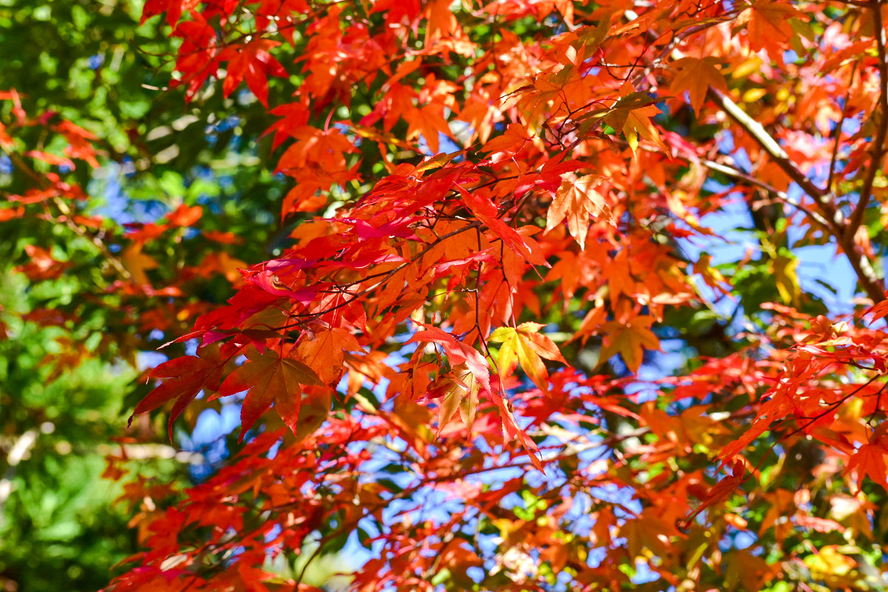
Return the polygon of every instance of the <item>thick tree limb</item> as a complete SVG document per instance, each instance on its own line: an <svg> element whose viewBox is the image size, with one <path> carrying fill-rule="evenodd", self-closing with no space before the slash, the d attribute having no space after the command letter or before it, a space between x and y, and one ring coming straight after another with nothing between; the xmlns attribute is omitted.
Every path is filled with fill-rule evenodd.
<svg viewBox="0 0 888 592"><path fill-rule="evenodd" d="M811 180L806 177L777 142L764 128L759 122L752 118L724 93L717 89L710 87L709 94L721 108L745 130L766 152L795 183L801 187L804 192L813 198L820 204L828 204L829 214L828 218L831 225L839 229L844 223L844 216L829 199L829 193L816 186Z"/></svg>
<svg viewBox="0 0 888 592"><path fill-rule="evenodd" d="M872 149L872 160L859 195L859 200L851 215L850 220L845 232L852 237L860 226L866 209L871 199L875 178L885 155L885 143L888 132L888 61L886 61L886 53L884 33L884 26L881 11L882 1L874 0L870 4L872 9L878 57L878 67L881 87L880 91L879 104L880 117Z"/></svg>

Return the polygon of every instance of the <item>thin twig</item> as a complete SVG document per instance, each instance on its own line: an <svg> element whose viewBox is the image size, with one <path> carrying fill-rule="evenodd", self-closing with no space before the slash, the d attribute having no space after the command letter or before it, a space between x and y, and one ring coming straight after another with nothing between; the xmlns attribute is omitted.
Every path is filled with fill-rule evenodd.
<svg viewBox="0 0 888 592"><path fill-rule="evenodd" d="M835 137L833 149L830 162L828 179L825 187L826 191L832 191L832 187L841 140L842 128L847 116L847 106L850 99L851 92L855 75L857 71L857 64L855 61L848 84L848 88L842 106L842 110L841 117L835 129ZM855 217L852 214L852 219Z"/></svg>
<svg viewBox="0 0 888 592"><path fill-rule="evenodd" d="M758 187L762 188L777 199L801 211L820 225L828 230L830 226L829 222L821 215L817 212L810 209L804 204L788 195L784 192L759 179L740 170L723 164L708 160L700 160L701 164L714 171L743 180Z"/></svg>

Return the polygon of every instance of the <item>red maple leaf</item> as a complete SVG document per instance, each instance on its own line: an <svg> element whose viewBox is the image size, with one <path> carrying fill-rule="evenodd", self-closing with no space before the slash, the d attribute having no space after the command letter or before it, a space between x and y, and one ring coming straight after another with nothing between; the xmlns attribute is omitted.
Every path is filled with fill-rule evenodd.
<svg viewBox="0 0 888 592"><path fill-rule="evenodd" d="M220 349L216 346L209 346L200 350L197 356L186 356L169 360L150 371L149 378L164 379L163 383L157 387L138 403L129 419L130 425L135 415L151 411L172 400L176 400L170 415L168 426L169 437L172 441L172 425L186 407L198 394L204 388L215 388L219 381L223 363L220 358Z"/></svg>
<svg viewBox="0 0 888 592"><path fill-rule="evenodd" d="M314 370L302 362L286 356L282 356L270 349L261 354L252 349L247 361L226 378L212 399L248 391L241 410L242 429L241 440L260 416L274 404L275 409L287 426L296 434L302 395L300 384L324 386Z"/></svg>
<svg viewBox="0 0 888 592"><path fill-rule="evenodd" d="M226 76L223 85L223 93L226 98L244 80L247 85L260 102L267 108L268 87L267 76L285 77L287 73L281 64L268 51L281 43L265 39L259 38L238 46L230 46L223 50L219 57L220 61L229 60Z"/></svg>

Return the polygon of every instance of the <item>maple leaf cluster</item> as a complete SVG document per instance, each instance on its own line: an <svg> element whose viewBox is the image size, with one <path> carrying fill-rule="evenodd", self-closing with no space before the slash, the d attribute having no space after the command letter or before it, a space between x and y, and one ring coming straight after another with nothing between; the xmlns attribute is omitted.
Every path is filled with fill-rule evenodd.
<svg viewBox="0 0 888 592"><path fill-rule="evenodd" d="M107 254L120 277L114 288L128 297L180 297L182 282L210 269L231 281L237 292L220 306L196 304L162 327L174 349L188 342L191 351L145 372L152 389L134 408L134 416L166 410L168 436L195 402L240 406L241 428L235 458L206 481L185 491L132 485L123 498L143 508L134 521L144 547L109 590L313 589L303 578L315 557L350 546L368 557L350 578L353 589L620 589L648 582L652 589L781 589L809 580L826 589L885 589L873 571L881 527L876 500L886 498L888 439L885 432L886 298L877 260L884 232L884 153L888 126L888 71L881 4L833 2L600 2L499 0L479 3L365 1L361 2L148 0L142 22L170 29L178 44L173 84L197 107L219 90L232 106L260 103L275 176L289 187L279 204L287 242L255 265L211 253L166 287L152 287L159 263L141 251L159 237L197 224L204 211L183 205L160 221L129 229L124 250ZM859 299L827 307L800 272L800 248L826 245L848 266ZM757 246L725 264L699 247L733 240L712 228L741 206ZM68 121L49 127L67 142L62 156L27 153L51 166L95 165L92 134ZM21 271L40 281L63 275L66 263L35 246ZM12 200L21 206L50 201L60 210L77 192L49 184ZM670 367L663 350L680 341L682 361ZM301 568L276 569L313 546ZM206 237L223 245L235 238L217 231ZM25 216L25 209L6 208L0 216ZM0 128L0 145L16 142Z"/></svg>

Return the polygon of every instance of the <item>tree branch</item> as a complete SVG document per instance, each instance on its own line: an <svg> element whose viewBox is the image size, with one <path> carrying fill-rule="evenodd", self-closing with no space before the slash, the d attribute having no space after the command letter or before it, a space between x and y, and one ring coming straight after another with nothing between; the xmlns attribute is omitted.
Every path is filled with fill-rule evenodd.
<svg viewBox="0 0 888 592"><path fill-rule="evenodd" d="M842 107L841 117L835 129L835 138L829 168L829 172L827 182L825 187L826 191L832 191L832 185L833 183L843 127L847 116L847 106L850 99L853 82L857 71L857 63L855 63L850 76L847 90Z"/></svg>
<svg viewBox="0 0 888 592"><path fill-rule="evenodd" d="M0 518L3 514L2 511L7 500L13 490L13 479L15 476L17 466L27 455L36 442L38 432L34 429L29 429L16 438L6 457L7 468L0 482Z"/></svg>
<svg viewBox="0 0 888 592"><path fill-rule="evenodd" d="M799 210L812 219L826 230L830 230L830 224L824 217L817 212L812 210L799 201L792 198L784 192L779 190L767 183L760 180L755 177L735 168L723 164L708 160L701 160L700 163L712 170L730 176L741 179L766 191L777 199Z"/></svg>
<svg viewBox="0 0 888 592"><path fill-rule="evenodd" d="M733 100L720 90L710 87L707 93L736 123L754 139L790 178L807 194L813 198L822 216L828 223L828 227L849 260L862 288L873 302L885 301L885 289L883 281L877 276L870 261L857 247L854 241L854 233L847 233L848 222L834 202L832 193L818 187L804 175L783 149L761 124L743 111Z"/></svg>
<svg viewBox="0 0 888 592"><path fill-rule="evenodd" d="M883 19L881 13L882 1L874 0L870 4L872 9L878 57L878 67L881 87L879 100L880 112L880 117L872 151L872 160L859 195L859 201L851 215L850 220L845 232L849 237L853 237L860 226L866 209L872 196L873 185L878 171L885 154L885 143L888 132L888 61L886 61L886 54Z"/></svg>
<svg viewBox="0 0 888 592"><path fill-rule="evenodd" d="M756 141L792 180L807 194L816 200L832 226L836 229L842 228L845 221L842 214L829 199L830 193L821 189L804 175L774 138L766 131L762 125L747 114L723 92L710 86L709 91L710 97Z"/></svg>

